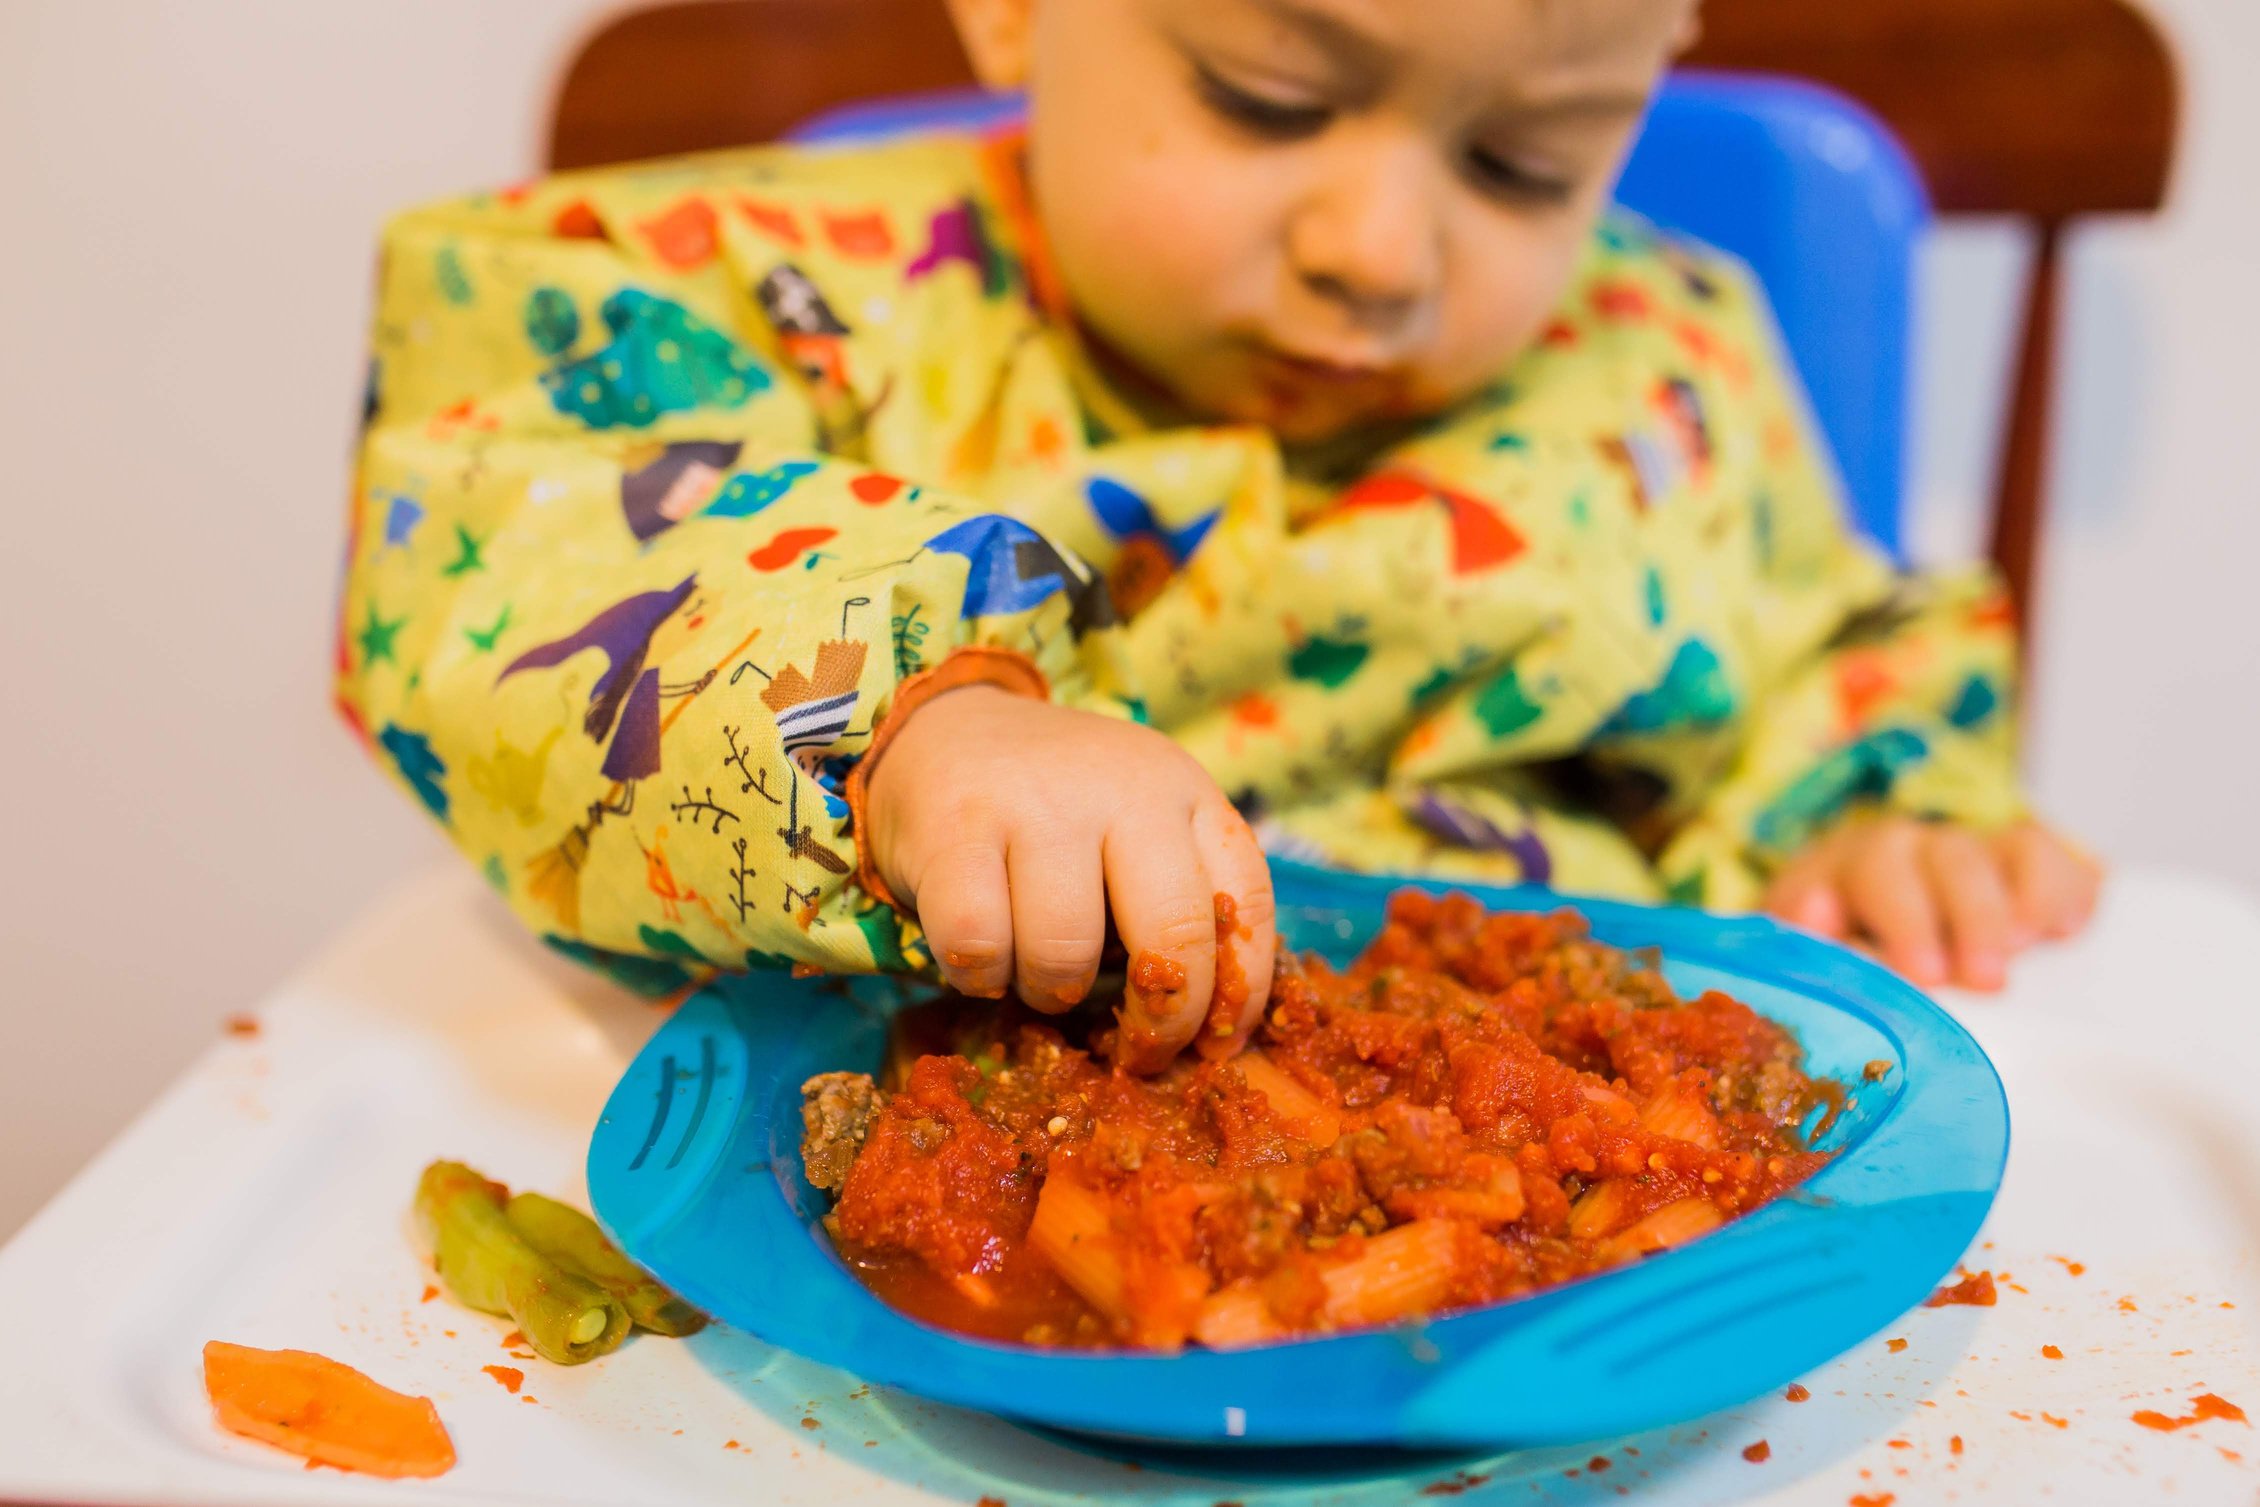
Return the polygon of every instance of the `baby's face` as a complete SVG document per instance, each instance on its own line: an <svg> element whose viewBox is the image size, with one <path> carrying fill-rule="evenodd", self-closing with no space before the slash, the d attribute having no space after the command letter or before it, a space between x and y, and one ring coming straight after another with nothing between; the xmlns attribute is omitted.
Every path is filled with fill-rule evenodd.
<svg viewBox="0 0 2260 1507"><path fill-rule="evenodd" d="M1694 0L956 0L970 48L990 80L1028 88L1031 187L1058 271L1081 321L1102 344L1201 415L1264 424L1291 441L1313 441L1370 420L1440 409L1480 386L1534 338L1564 288L1657 78L1691 18Z"/></svg>

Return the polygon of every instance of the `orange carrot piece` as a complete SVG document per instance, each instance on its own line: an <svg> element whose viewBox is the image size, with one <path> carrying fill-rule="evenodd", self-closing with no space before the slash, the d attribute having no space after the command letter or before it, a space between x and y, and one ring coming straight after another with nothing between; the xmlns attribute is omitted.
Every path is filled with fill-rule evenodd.
<svg viewBox="0 0 2260 1507"><path fill-rule="evenodd" d="M203 1350L206 1389L221 1427L323 1465L390 1478L440 1476L457 1460L452 1443L431 1400L391 1391L349 1366L314 1353L297 1350L265 1350L212 1341Z"/></svg>

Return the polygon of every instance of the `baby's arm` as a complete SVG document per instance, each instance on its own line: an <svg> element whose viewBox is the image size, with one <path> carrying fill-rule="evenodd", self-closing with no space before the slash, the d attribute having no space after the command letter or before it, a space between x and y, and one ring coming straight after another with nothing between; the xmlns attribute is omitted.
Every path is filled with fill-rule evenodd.
<svg viewBox="0 0 2260 1507"><path fill-rule="evenodd" d="M1229 1052L1261 1018L1273 966L1272 893L1264 858L1249 828L1205 771L1170 739L1145 727L1023 696L991 684L947 691L902 716L881 756L866 760L865 859L900 902L914 907L944 977L967 994L1001 996L1010 987L1038 1010L1061 1011L1087 995L1098 965L1109 909L1131 954L1157 953L1183 970L1174 988L1142 987L1137 967L1122 1018L1120 1057L1134 1069L1156 1069L1197 1038L1203 1052ZM1218 895L1234 902L1229 964L1219 970Z"/></svg>

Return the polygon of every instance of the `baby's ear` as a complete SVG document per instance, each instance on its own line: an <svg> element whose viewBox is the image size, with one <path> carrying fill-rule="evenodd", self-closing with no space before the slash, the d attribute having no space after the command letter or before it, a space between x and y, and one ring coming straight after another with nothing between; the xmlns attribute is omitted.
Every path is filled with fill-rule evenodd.
<svg viewBox="0 0 2260 1507"><path fill-rule="evenodd" d="M949 8L963 46L981 83L992 90L1020 89L1027 83L1036 0L948 0Z"/></svg>

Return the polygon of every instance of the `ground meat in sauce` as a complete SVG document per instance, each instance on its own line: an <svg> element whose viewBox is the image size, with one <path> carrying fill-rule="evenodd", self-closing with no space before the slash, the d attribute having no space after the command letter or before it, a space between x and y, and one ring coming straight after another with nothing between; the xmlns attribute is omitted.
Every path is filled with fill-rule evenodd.
<svg viewBox="0 0 2260 1507"><path fill-rule="evenodd" d="M1207 1062L1189 1054L1149 1079L1093 1056L1073 1019L953 998L905 1015L885 1096L853 1074L810 1080L810 1180L839 1194L828 1225L849 1265L889 1302L933 1323L980 1336L1048 1346L1227 1344L1402 1318L1509 1298L1640 1257L1764 1204L1820 1167L1804 1128L1842 1092L1803 1074L1796 1042L1781 1028L1718 992L1681 1002L1646 959L1591 941L1577 915L1488 914L1466 897L1396 896L1383 931L1348 969L1282 955L1269 1007L1243 1055ZM1387 1258L1426 1275L1403 1292L1353 1280ZM1139 988L1162 986L1170 961L1143 953L1130 967Z"/></svg>
<svg viewBox="0 0 2260 1507"><path fill-rule="evenodd" d="M835 1071L813 1077L803 1085L802 1115L804 1130L802 1153L808 1181L818 1188L835 1191L843 1187L850 1169L886 1099L868 1075Z"/></svg>

